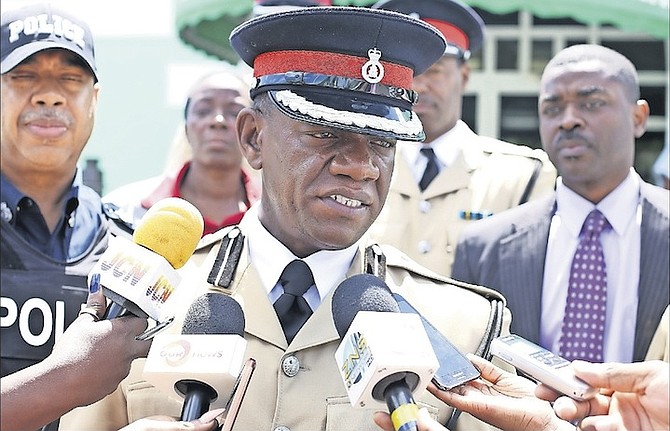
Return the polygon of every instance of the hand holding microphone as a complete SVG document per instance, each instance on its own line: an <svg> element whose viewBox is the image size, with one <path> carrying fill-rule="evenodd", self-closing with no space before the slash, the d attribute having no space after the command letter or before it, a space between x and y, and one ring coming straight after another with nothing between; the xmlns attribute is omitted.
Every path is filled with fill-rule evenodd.
<svg viewBox="0 0 670 431"><path fill-rule="evenodd" d="M146 380L171 398L184 401L181 417L182 421L190 421L198 418L211 407L216 408L225 407L245 361L246 341L243 337L245 321L241 306L232 298L224 294L209 292L196 299L190 307L186 315L181 335L161 334L154 339L145 364L143 375Z"/></svg>
<svg viewBox="0 0 670 431"><path fill-rule="evenodd" d="M0 402L1 402L0 429L10 431L14 430L37 429L53 421L74 408L93 403L114 391L122 379L128 375L132 360L145 355L149 349L150 341L137 341L135 337L147 327L147 320L131 316L112 320L100 320L105 310L105 299L97 282L99 278L94 273L85 307L80 314L61 336L48 357L38 363L2 378Z"/></svg>
<svg viewBox="0 0 670 431"><path fill-rule="evenodd" d="M139 419L120 429L118 431L213 431L220 431L222 418L224 414L224 409L216 409L208 412L199 418L191 421L185 421L170 417L164 416L156 416Z"/></svg>
<svg viewBox="0 0 670 431"><path fill-rule="evenodd" d="M414 401L413 394L426 388L439 365L419 316L415 314L400 313L398 305L385 283L377 277L367 274L352 276L339 285L333 295L332 308L335 326L342 339L335 356L352 406L362 408L377 408L386 405L390 413L395 431L417 430L418 408Z"/></svg>
<svg viewBox="0 0 670 431"><path fill-rule="evenodd" d="M104 294L112 301L104 318L111 319L129 312L140 317L149 317L159 322L165 321L169 316L170 307L166 304L182 278L175 270L182 267L194 251L202 235L204 224L202 216L196 207L181 198L167 198L161 200L152 206L140 221L133 235L134 243L120 237L112 237L108 248L94 267L90 274L99 273Z"/></svg>

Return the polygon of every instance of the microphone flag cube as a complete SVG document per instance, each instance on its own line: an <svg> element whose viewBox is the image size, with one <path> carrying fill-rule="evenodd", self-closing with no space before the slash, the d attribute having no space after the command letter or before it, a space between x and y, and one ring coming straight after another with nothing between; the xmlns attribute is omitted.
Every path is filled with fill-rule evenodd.
<svg viewBox="0 0 670 431"><path fill-rule="evenodd" d="M374 388L384 378L395 375L408 375L407 382L412 393L418 393L425 389L439 367L439 362L434 352L419 316L414 314L391 312L359 311L335 353L335 358L352 406L362 408L386 410L384 395Z"/></svg>
<svg viewBox="0 0 670 431"><path fill-rule="evenodd" d="M100 273L100 284L106 297L140 317L149 317L160 322L172 317L171 312L172 305L169 301L181 280L181 276L164 257L127 239L120 237L111 237L109 245L89 274L89 278L96 273Z"/></svg>
<svg viewBox="0 0 670 431"><path fill-rule="evenodd" d="M217 394L211 403L210 408L225 408L233 390L238 377L246 360L245 353L248 342L242 337L235 334L166 334L160 334L154 338L146 360L143 375L144 379L170 398L183 402L187 390L186 383L195 381L207 385Z"/></svg>

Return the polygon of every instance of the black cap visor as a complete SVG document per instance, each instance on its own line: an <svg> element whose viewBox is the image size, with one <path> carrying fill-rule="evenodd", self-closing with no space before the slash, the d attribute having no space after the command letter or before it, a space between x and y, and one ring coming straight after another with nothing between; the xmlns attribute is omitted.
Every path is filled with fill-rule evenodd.
<svg viewBox="0 0 670 431"><path fill-rule="evenodd" d="M387 98L354 91L331 90L317 87L287 87L282 89L274 88L264 88L269 94L272 101L283 113L293 119L340 129L357 133L378 136L384 138L397 139L409 141L423 141L425 137L422 125L417 115L413 113L409 104L398 103L399 106L390 105Z"/></svg>

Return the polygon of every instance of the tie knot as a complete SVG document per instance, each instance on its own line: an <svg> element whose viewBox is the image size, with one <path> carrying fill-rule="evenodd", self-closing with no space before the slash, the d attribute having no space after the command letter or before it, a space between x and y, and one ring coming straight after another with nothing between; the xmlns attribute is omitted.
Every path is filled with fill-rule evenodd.
<svg viewBox="0 0 670 431"><path fill-rule="evenodd" d="M287 265L281 275L279 280L283 287L285 292L295 296L302 296L314 283L312 272L307 264L301 260L294 260Z"/></svg>
<svg viewBox="0 0 670 431"><path fill-rule="evenodd" d="M420 149L421 154L427 158L429 160L436 160L436 155L432 147L425 147Z"/></svg>
<svg viewBox="0 0 670 431"><path fill-rule="evenodd" d="M592 236L597 236L604 230L611 228L611 226L604 214L597 209L594 209L589 213L584 222L581 233L584 234L588 234Z"/></svg>

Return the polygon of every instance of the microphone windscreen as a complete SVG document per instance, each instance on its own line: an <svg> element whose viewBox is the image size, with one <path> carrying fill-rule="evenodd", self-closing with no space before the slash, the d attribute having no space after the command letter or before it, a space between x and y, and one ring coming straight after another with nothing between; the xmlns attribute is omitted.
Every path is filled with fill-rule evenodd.
<svg viewBox="0 0 670 431"><path fill-rule="evenodd" d="M133 234L133 242L143 246L162 256L176 269L181 268L193 253L202 235L204 228L203 217L197 208L186 200L175 197L169 197L161 200L152 205L139 222Z"/></svg>
<svg viewBox="0 0 670 431"><path fill-rule="evenodd" d="M356 315L360 311L393 312L400 312L399 307L386 283L379 278L370 274L358 274L344 280L336 289L333 294L332 303L332 311L334 323L339 336L343 337L346 333Z"/></svg>
<svg viewBox="0 0 670 431"><path fill-rule="evenodd" d="M192 335L193 334L235 334L243 337L244 333L245 321L244 314L240 305L236 300L229 296L221 293L208 292L197 298L190 306L185 317L182 327L182 334Z"/></svg>

